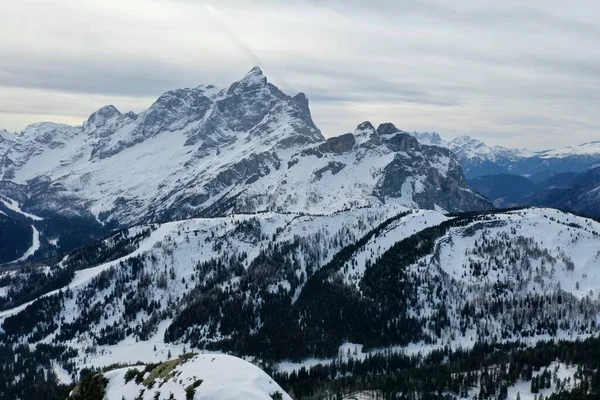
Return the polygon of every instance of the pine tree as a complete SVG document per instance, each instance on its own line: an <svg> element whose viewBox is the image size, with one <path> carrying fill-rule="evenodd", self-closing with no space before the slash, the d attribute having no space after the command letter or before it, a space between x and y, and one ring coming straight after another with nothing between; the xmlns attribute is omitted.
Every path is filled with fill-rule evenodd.
<svg viewBox="0 0 600 400"><path fill-rule="evenodd" d="M531 393L535 394L539 392L538 380L538 376L532 378L531 383Z"/></svg>

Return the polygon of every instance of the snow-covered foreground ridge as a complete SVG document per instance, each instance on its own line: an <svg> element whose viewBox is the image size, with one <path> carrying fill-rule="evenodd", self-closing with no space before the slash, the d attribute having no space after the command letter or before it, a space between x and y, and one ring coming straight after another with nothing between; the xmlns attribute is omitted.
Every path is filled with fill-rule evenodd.
<svg viewBox="0 0 600 400"><path fill-rule="evenodd" d="M3 330L22 337L18 341L33 338L42 342L60 341L81 350L96 347L94 355L80 356L81 365L93 366L101 363L127 362L129 355L137 353L142 361L164 360L164 330L169 321L196 295L216 289L239 290L241 277L251 274L262 258L284 245L290 248L289 256L296 260L295 269L290 276L276 269L268 271L265 282L267 293L282 291L296 297L306 279L345 245L354 242L383 221L409 210L400 206L390 205L384 207L359 209L325 216L267 213L252 215L234 215L223 218L197 219L136 227L72 253L54 265L0 273L7 302L18 302L16 307L0 311L0 324L13 315L16 322L29 310L36 310L45 301L62 303L60 312L50 316L51 334L43 323L32 330L19 328L15 331L3 324ZM66 270L74 271L72 279L37 298L25 297L41 272L44 284L49 287L62 279ZM151 344L136 340L131 328L143 330L142 337ZM438 215L432 211L419 211L415 215ZM168 347L176 354L181 352L182 346ZM116 331L121 332L116 340L110 339ZM159 350L151 350L156 343ZM118 348L128 352L113 351Z"/></svg>
<svg viewBox="0 0 600 400"><path fill-rule="evenodd" d="M200 400L237 400L241 399L252 400L292 400L266 373L257 367L241 359L225 355L201 355L185 354L178 358L161 363L148 365L139 365L117 369L101 374L105 380L100 387L104 386L104 400L130 400L173 399ZM76 400L83 399L84 389L81 384L72 393L69 399Z"/></svg>
<svg viewBox="0 0 600 400"><path fill-rule="evenodd" d="M190 220L132 228L72 254L55 264L0 275L3 310L0 314L0 338L3 343L62 346L54 368L68 381L82 368L140 361L146 363L164 361L168 353L178 356L189 350L223 351L270 361L318 359L324 362L338 354L338 347L348 342L363 346L359 355L388 348L407 353L447 346L468 348L477 342L511 342L520 340L530 343L551 338L568 339L597 335L600 306L600 223L550 209L529 209L449 217L431 210L412 210L390 205L342 212L326 216L269 213ZM73 279L39 297L28 299L25 294L62 282L65 271L74 271ZM42 272L42 283L32 287Z"/></svg>

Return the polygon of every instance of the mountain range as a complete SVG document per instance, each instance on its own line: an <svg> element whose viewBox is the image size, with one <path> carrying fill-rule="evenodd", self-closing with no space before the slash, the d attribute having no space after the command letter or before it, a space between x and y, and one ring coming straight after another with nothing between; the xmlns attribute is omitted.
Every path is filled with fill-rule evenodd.
<svg viewBox="0 0 600 400"><path fill-rule="evenodd" d="M556 174L549 174L548 177L537 182L522 176L506 174L490 175L481 176L468 181L471 187L479 193L488 198L498 207L533 206L551 207L596 218L600 217L600 168L595 167L581 172L568 172Z"/></svg>
<svg viewBox="0 0 600 400"><path fill-rule="evenodd" d="M535 152L524 149L511 149L498 146L489 146L478 140L465 135L446 142L436 133L412 133L422 143L448 148L456 155L464 171L470 186L478 193L491 200L496 207L534 206L551 207L595 217L600 217L599 205L600 182L598 178L598 167L600 163L600 142L591 142L567 148Z"/></svg>
<svg viewBox="0 0 600 400"><path fill-rule="evenodd" d="M269 83L260 68L254 68L244 78L221 90L211 85L166 92L148 109L139 114L121 113L113 106L106 106L95 112L79 127L49 123L33 124L19 134L1 134L0 141L1 211L7 215L16 215L14 207L36 216L47 225L38 224L42 250L53 252L57 246L67 250L81 244L95 232L107 233L107 229L151 222L161 222L194 217L207 217L263 211L327 214L345 209L393 203L413 207L444 210L448 212L491 209L491 203L470 190L455 155L445 148L420 144L417 140L388 123L375 128L370 122L361 123L354 132L325 139L312 121L307 98L301 93L291 98Z"/></svg>
<svg viewBox="0 0 600 400"><path fill-rule="evenodd" d="M594 144L541 153L490 147L464 136L447 143L434 133L408 133L390 124L360 123L353 132L325 139L313 122L307 99L302 93L290 97L270 83L258 67L223 90L210 85L167 92L143 113L122 113L112 106L102 107L78 127L49 123L33 124L18 134L0 133L0 378L0 397L11 399L214 399L371 399L527 399L537 395L592 399L600 390L598 374L600 299L600 222L545 206L564 208L567 197L577 192L579 204L596 204L592 193L597 173L592 164ZM523 198L538 206L498 210L494 206L520 205ZM476 175L488 168L508 169L512 174Z"/></svg>
<svg viewBox="0 0 600 400"><path fill-rule="evenodd" d="M600 161L600 141L590 142L571 147L541 151L532 151L525 149L506 148L499 146L489 146L479 140L466 136L461 136L446 142L436 133L424 133L414 132L410 134L414 136L422 143L448 148L456 155L463 168L465 175L469 180L481 176L503 174L520 175L536 179L536 176L568 172L581 172L598 165Z"/></svg>

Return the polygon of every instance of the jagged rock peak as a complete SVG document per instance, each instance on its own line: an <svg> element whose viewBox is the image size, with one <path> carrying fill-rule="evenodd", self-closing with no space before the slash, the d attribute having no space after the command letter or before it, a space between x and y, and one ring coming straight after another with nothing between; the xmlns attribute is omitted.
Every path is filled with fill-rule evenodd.
<svg viewBox="0 0 600 400"><path fill-rule="evenodd" d="M267 77L264 75L262 70L257 66L256 66L250 70L239 83L243 84L247 86L263 85L267 83Z"/></svg>
<svg viewBox="0 0 600 400"><path fill-rule="evenodd" d="M292 98L299 105L301 109L306 115L311 116L309 105L309 101L304 93L300 92Z"/></svg>
<svg viewBox="0 0 600 400"><path fill-rule="evenodd" d="M192 107L200 103L204 103L207 97L213 96L218 90L217 88L211 85L207 86L202 85L195 88L185 88L168 91L164 93L151 105L150 110L158 108L168 108L170 109L178 107Z"/></svg>
<svg viewBox="0 0 600 400"><path fill-rule="evenodd" d="M121 114L119 110L113 105L108 105L102 107L93 113L92 113L88 119L88 121L99 118L110 118L114 116L120 116Z"/></svg>
<svg viewBox="0 0 600 400"><path fill-rule="evenodd" d="M246 77L253 75L258 76L264 76L264 74L260 67L258 66L254 66L246 75Z"/></svg>
<svg viewBox="0 0 600 400"><path fill-rule="evenodd" d="M97 128L104 126L108 120L121 116L121 112L113 105L108 105L103 107L102 107L90 115L85 124L85 126Z"/></svg>
<svg viewBox="0 0 600 400"><path fill-rule="evenodd" d="M268 82L266 77L260 68L256 66L247 73L242 79L238 81L233 83L229 88L227 92L229 94L233 94L235 93L240 94L241 92L250 91L262 88L267 86Z"/></svg>
<svg viewBox="0 0 600 400"><path fill-rule="evenodd" d="M347 133L342 135L334 137L328 138L325 143L324 143L319 146L319 150L325 153L333 153L340 154L351 151L356 143L356 139L352 133Z"/></svg>
<svg viewBox="0 0 600 400"><path fill-rule="evenodd" d="M363 122L357 126L356 131L364 131L366 130L371 131L375 131L375 129L371 122L369 121L365 121Z"/></svg>
<svg viewBox="0 0 600 400"><path fill-rule="evenodd" d="M386 135L400 132L404 132L399 129L393 124L388 122L389 123L383 123L379 125L377 129L377 133L380 135Z"/></svg>
<svg viewBox="0 0 600 400"><path fill-rule="evenodd" d="M432 143L441 143L442 140L440 135L438 133L434 132L423 132L422 135L428 137Z"/></svg>

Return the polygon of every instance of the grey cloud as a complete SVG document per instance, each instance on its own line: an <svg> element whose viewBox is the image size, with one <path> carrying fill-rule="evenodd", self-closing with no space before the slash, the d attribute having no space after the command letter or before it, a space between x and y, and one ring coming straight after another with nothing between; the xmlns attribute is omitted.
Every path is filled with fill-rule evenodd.
<svg viewBox="0 0 600 400"><path fill-rule="evenodd" d="M272 82L291 95L300 90L308 95L316 121L327 135L351 130L360 120L393 121L407 130L436 130L447 136L463 134L486 137L492 143L539 148L550 142L590 141L600 128L595 114L600 104L600 55L595 51L600 30L593 18L600 12L600 4L575 0L567 5L557 0L519 2L510 0L501 3L484 0L426 1L418 0L341 1L327 0L226 0L213 3L222 19L211 17L200 0L158 0L143 8L143 19L137 14L142 0L130 0L125 13L116 0L79 2L73 13L63 12L58 5L72 4L65 0L55 0L53 8L38 0L22 0L26 3L34 1L43 9L32 17L28 8L19 10L25 21L48 14L27 29L7 24L0 26L0 127L18 129L25 117L9 117L26 115L75 119L83 119L105 102L127 111L129 106L137 111L167 90L212 83L222 88L240 77L258 62ZM100 12L102 27L92 29L95 12ZM19 1L8 7L25 7Z"/></svg>
<svg viewBox="0 0 600 400"><path fill-rule="evenodd" d="M204 71L190 68L192 66L174 65L144 57L140 58L132 57L109 59L100 59L82 58L68 61L58 56L49 57L32 54L23 56L5 53L0 50L1 57L4 61L0 65L0 86L9 87L38 88L84 93L123 95L155 95L172 89L197 85L203 83L207 84L213 81L226 82L228 76L215 68L206 67Z"/></svg>
<svg viewBox="0 0 600 400"><path fill-rule="evenodd" d="M353 8L362 12L378 13L389 18L396 18L400 20L407 15L418 15L431 18L440 21L478 26L488 26L493 25L507 28L517 25L537 26L565 32L575 33L596 39L600 38L600 26L592 22L570 19L552 14L543 9L531 7L528 2L507 1L502 3L496 2L487 4L504 5L504 8L486 8L484 1L471 2L451 1L401 0L380 0L376 2L367 2L359 0L307 0L311 3L341 9ZM600 13L599 6L587 2L586 7L593 7ZM544 6L551 7L552 1L547 1ZM560 3L554 0L555 5Z"/></svg>

